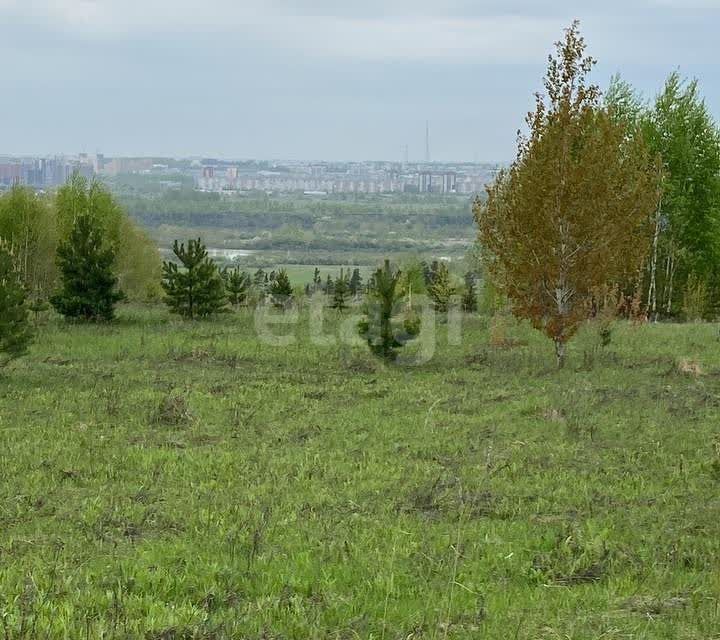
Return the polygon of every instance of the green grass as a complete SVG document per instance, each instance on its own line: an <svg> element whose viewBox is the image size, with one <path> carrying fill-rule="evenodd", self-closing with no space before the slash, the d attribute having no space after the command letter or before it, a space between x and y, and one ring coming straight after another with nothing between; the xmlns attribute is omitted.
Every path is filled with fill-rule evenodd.
<svg viewBox="0 0 720 640"><path fill-rule="evenodd" d="M45 325L29 355L5 370L0 381L0 638L296 638L455 639L720 638L720 343L713 325L618 327L608 351L594 353L595 333L587 329L571 346L569 367L560 373L553 368L551 347L542 337L522 326L511 328L512 348L490 348L486 318L466 319L461 346L448 346L442 335L433 361L415 368L384 367L360 348L312 346L301 322L296 343L279 349L258 341L250 314L227 316L214 323L180 323L159 310L126 308L114 326L69 326L54 320ZM699 362L703 375L684 375L676 366L682 357Z"/></svg>

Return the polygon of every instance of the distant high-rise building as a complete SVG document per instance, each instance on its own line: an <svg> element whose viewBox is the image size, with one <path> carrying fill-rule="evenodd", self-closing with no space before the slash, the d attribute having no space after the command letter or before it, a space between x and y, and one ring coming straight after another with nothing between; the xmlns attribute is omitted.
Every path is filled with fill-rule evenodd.
<svg viewBox="0 0 720 640"><path fill-rule="evenodd" d="M442 175L442 189L443 193L456 193L456 183L457 177L455 173L449 172Z"/></svg>

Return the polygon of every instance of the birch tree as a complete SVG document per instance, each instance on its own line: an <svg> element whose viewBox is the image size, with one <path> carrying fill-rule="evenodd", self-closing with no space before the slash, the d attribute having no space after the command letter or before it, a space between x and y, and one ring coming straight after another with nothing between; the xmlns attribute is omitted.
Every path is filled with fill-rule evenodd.
<svg viewBox="0 0 720 640"><path fill-rule="evenodd" d="M58 240L54 216L47 199L36 194L28 188L16 185L6 194L0 197L0 235L13 250L16 266L28 292L37 295L45 295L49 294L55 282L57 271L54 258Z"/></svg>
<svg viewBox="0 0 720 640"><path fill-rule="evenodd" d="M519 137L516 160L487 190L487 202L475 201L474 212L487 265L494 282L507 297L516 316L527 319L553 341L559 368L566 362L566 344L591 312L593 297L606 286L636 275L643 265L650 246L651 220L659 199L660 172L639 136L626 136L626 126L601 104L599 88L587 80L595 62L587 53L576 21L566 32L564 41L556 44L556 54L549 57L543 92L536 95L535 110L527 115L528 135Z"/></svg>
<svg viewBox="0 0 720 640"><path fill-rule="evenodd" d="M16 266L16 258L7 244L0 238L0 370L9 362L23 354L33 337L32 330L28 321L28 309L26 305L26 293L19 271Z"/></svg>
<svg viewBox="0 0 720 640"><path fill-rule="evenodd" d="M650 149L663 159L663 198L657 212L648 287L649 304L653 317L661 314L672 316L680 312L684 298L695 285L710 290L709 300L717 308L720 304L720 162L720 134L699 91L697 81L685 82L676 71L669 76L662 91L643 119L643 135Z"/></svg>
<svg viewBox="0 0 720 640"><path fill-rule="evenodd" d="M643 285L643 299L652 318L678 315L688 298L707 301L697 312L708 317L720 311L720 133L700 93L697 80L686 81L675 71L667 79L660 93L650 105L626 82L615 76L605 96L605 102L616 118L626 124L628 136L642 136L652 154L661 159L663 172L662 197L653 216L651 250ZM704 290L707 295L698 296Z"/></svg>

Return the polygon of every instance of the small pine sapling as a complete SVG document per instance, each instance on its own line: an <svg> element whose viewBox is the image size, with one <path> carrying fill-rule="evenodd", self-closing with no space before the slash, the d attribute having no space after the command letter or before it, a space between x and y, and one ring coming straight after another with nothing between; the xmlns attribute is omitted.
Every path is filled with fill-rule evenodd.
<svg viewBox="0 0 720 640"><path fill-rule="evenodd" d="M215 262L209 257L205 246L199 237L197 240L190 240L187 245L174 241L173 252L178 262L164 260L162 287L166 294L165 301L172 311L187 319L204 318L225 310L227 299L224 282Z"/></svg>

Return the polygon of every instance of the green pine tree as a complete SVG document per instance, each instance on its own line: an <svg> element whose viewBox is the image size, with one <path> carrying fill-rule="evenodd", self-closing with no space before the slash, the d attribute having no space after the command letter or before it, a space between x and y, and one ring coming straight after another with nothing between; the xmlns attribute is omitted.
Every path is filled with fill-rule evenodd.
<svg viewBox="0 0 720 640"><path fill-rule="evenodd" d="M203 318L224 311L227 300L223 279L215 263L209 256L205 246L199 237L197 240L190 240L187 245L174 241L173 252L180 264L169 261L163 261L163 277L162 286L166 294L165 301L172 311L187 319Z"/></svg>
<svg viewBox="0 0 720 640"><path fill-rule="evenodd" d="M249 275L238 267L231 269L225 268L222 273L228 300L230 304L236 307L246 304L249 295L251 283Z"/></svg>
<svg viewBox="0 0 720 640"><path fill-rule="evenodd" d="M397 350L419 334L420 327L418 318L412 317L405 322L401 330L393 320L398 312L403 296L400 284L402 275L400 271L391 269L389 261L386 260L383 268L378 269L372 276L365 308L366 317L358 324L359 334L366 340L372 352L379 357L389 361L395 360L397 356Z"/></svg>
<svg viewBox="0 0 720 640"><path fill-rule="evenodd" d="M467 313L473 313L477 312L478 306L478 297L475 274L468 272L465 276L465 288L461 302L463 311Z"/></svg>
<svg viewBox="0 0 720 640"><path fill-rule="evenodd" d="M286 269L280 269L274 276L270 283L269 289L273 306L277 308L285 309L289 307L292 302L292 298L293 290Z"/></svg>
<svg viewBox="0 0 720 640"><path fill-rule="evenodd" d="M349 284L349 288L350 294L354 297L358 295L362 291L362 287L363 283L359 268L355 268L350 279Z"/></svg>
<svg viewBox="0 0 720 640"><path fill-rule="evenodd" d="M253 276L253 286L256 290L262 297L266 292L267 275L263 269L259 268Z"/></svg>
<svg viewBox="0 0 720 640"><path fill-rule="evenodd" d="M113 319L116 304L124 298L124 294L117 289L118 278L115 272L116 254L115 249L104 242L102 230L97 220L87 213L76 217L69 239L57 248L57 262L61 275L61 289L49 300L58 313L69 318L91 321L108 321Z"/></svg>
<svg viewBox="0 0 720 640"><path fill-rule="evenodd" d="M339 278L335 282L332 302L330 306L337 310L342 311L348 308L347 300L350 292L350 286L346 274L344 274L342 269L341 269Z"/></svg>
<svg viewBox="0 0 720 640"><path fill-rule="evenodd" d="M28 310L26 306L26 293L21 280L21 275L16 267L14 256L8 247L0 242L0 368L11 360L20 356L25 352L33 334L28 319Z"/></svg>
<svg viewBox="0 0 720 640"><path fill-rule="evenodd" d="M426 268L423 269L423 273L425 281L426 287L429 289L434 282L441 264L438 260L434 260L429 266L425 265Z"/></svg>
<svg viewBox="0 0 720 640"><path fill-rule="evenodd" d="M433 302L433 306L436 311L440 313L447 313L451 298L456 294L456 288L452 285L450 273L446 262L438 262L435 270L429 290L430 296Z"/></svg>

